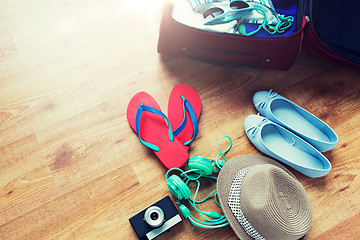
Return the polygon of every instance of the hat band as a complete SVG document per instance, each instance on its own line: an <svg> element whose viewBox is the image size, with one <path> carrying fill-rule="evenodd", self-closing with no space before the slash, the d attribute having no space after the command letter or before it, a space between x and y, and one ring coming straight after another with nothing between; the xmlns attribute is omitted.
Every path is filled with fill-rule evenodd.
<svg viewBox="0 0 360 240"><path fill-rule="evenodd" d="M256 231L256 230L246 218L241 209L240 202L241 185L244 178L253 166L247 166L239 171L236 175L232 182L229 194L228 200L228 204L232 212L244 230L245 230L246 234L253 238L257 240L266 240L261 234Z"/></svg>

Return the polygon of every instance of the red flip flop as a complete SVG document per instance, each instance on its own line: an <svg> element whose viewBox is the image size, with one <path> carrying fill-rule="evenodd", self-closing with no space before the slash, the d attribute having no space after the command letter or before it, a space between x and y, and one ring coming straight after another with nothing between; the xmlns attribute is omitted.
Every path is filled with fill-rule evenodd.
<svg viewBox="0 0 360 240"><path fill-rule="evenodd" d="M188 160L188 153L181 143L174 137L172 128L170 123L166 116L161 111L160 107L152 96L145 92L139 92L129 102L127 109L127 118L131 127L137 134L141 142L146 146L153 150L163 165L169 169L172 168L179 168Z"/></svg>
<svg viewBox="0 0 360 240"><path fill-rule="evenodd" d="M184 84L177 84L173 89L171 93L169 98L168 109L168 117L170 122L174 129L174 134L179 141L188 149L188 145L196 138L198 131L198 120L200 116L201 110L201 101L199 96L195 90L189 86Z"/></svg>

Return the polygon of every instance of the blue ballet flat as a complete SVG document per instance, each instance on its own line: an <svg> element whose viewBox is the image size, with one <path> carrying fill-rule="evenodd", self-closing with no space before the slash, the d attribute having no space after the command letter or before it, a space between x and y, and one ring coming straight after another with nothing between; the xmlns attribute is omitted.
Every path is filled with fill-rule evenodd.
<svg viewBox="0 0 360 240"><path fill-rule="evenodd" d="M244 121L244 127L246 134L255 147L262 152L267 155L274 158L298 171L307 176L314 178L325 176L331 169L331 165L327 158L319 151L314 147L304 140L290 131L266 118L259 115L248 115Z"/></svg>
<svg viewBox="0 0 360 240"><path fill-rule="evenodd" d="M335 147L338 142L338 138L335 132L324 122L315 116L277 93L271 91L258 91L253 97L253 102L256 108L261 115L293 132L312 145L321 152L327 151Z"/></svg>

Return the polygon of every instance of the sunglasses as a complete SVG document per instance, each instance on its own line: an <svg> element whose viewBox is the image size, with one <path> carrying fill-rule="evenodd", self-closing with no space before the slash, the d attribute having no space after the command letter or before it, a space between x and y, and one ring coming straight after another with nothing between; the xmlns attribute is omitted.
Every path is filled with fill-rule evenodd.
<svg viewBox="0 0 360 240"><path fill-rule="evenodd" d="M211 7L204 11L202 14L205 21L204 24L207 25L212 25L226 23L231 21L236 20L250 13L250 12L255 9L247 3L243 1L233 1L229 3L228 2L218 3L213 7Z"/></svg>

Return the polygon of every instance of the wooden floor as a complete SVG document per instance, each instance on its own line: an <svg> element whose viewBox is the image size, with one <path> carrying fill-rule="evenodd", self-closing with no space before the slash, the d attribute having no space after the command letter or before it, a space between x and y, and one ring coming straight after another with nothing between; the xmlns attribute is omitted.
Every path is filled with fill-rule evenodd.
<svg viewBox="0 0 360 240"><path fill-rule="evenodd" d="M233 141L233 147L227 155L228 159L243 154L262 155L248 140L244 132L243 121L247 115L256 113L251 97L256 91L273 89L321 118L335 130L340 140L338 146L325 154L332 164L332 171L321 179L311 179L293 171L308 193L313 209L313 220L308 239L358 239L360 235L360 165L359 160L360 128L360 72L322 60L303 50L292 69L286 72L242 67L223 67L185 58L158 55L156 49L161 9L161 0L109 0L105 1L85 0L0 0L0 239L136 239L136 235L127 219L169 194L164 176L166 170L152 152L142 145L127 122L126 107L132 96L142 90L152 95L166 114L168 98L171 90L178 82L188 84L198 92L203 102L199 134L190 149L190 156L198 155L213 158L218 154L217 145L220 136L229 135ZM237 239L230 227L214 230L191 229L188 222L184 221L158 239ZM200 208L218 210L212 201L203 204ZM210 182L201 192L203 196L216 186Z"/></svg>

